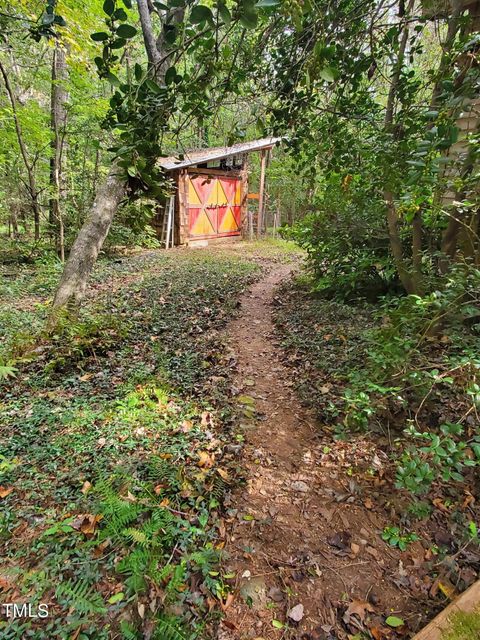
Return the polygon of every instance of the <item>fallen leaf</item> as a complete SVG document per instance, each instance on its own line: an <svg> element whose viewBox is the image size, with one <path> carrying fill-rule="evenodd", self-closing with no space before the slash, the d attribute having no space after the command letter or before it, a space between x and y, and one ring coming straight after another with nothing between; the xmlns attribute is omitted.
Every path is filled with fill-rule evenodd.
<svg viewBox="0 0 480 640"><path fill-rule="evenodd" d="M145 605L142 603L138 603L137 608L138 613L141 619L143 619L145 615Z"/></svg>
<svg viewBox="0 0 480 640"><path fill-rule="evenodd" d="M389 626L393 628L397 628L404 625L405 624L404 620L398 617L394 616L388 616L385 621L385 623Z"/></svg>
<svg viewBox="0 0 480 640"><path fill-rule="evenodd" d="M229 475L227 471L221 468L217 468L216 470L220 477L227 482L231 481Z"/></svg>
<svg viewBox="0 0 480 640"><path fill-rule="evenodd" d="M360 549L360 545L359 545L355 543L351 543L351 549L354 556L355 556L359 553Z"/></svg>
<svg viewBox="0 0 480 640"><path fill-rule="evenodd" d="M448 599L453 600L457 594L454 585L450 581L445 578L438 581L438 586L440 590Z"/></svg>
<svg viewBox="0 0 480 640"><path fill-rule="evenodd" d="M202 414L201 419L201 425L204 427L212 427L213 425L213 420L210 412L206 411L205 410Z"/></svg>
<svg viewBox="0 0 480 640"><path fill-rule="evenodd" d="M374 613L374 607L368 602L354 599L349 605L346 611L346 615L357 615L362 623L365 619L367 612Z"/></svg>
<svg viewBox="0 0 480 640"><path fill-rule="evenodd" d="M228 629L232 630L236 630L237 628L237 626L232 622L228 620L224 619L223 621L222 619L222 624L225 625Z"/></svg>
<svg viewBox="0 0 480 640"><path fill-rule="evenodd" d="M367 497L364 502L364 504L365 508L369 509L369 510L373 508L373 503L371 499L372 498Z"/></svg>
<svg viewBox="0 0 480 640"><path fill-rule="evenodd" d="M93 373L87 373L79 377L79 380L83 382L90 380L93 376Z"/></svg>
<svg viewBox="0 0 480 640"><path fill-rule="evenodd" d="M199 460L198 462L198 466L207 469L212 467L214 463L215 459L215 455L214 454L210 454L206 451L202 451L198 453Z"/></svg>
<svg viewBox="0 0 480 640"><path fill-rule="evenodd" d="M374 640L383 640L384 636L383 630L379 627L369 627L369 631L373 639Z"/></svg>
<svg viewBox="0 0 480 640"><path fill-rule="evenodd" d="M333 537L327 539L328 544L339 549L344 550L350 547L351 534L347 531L336 532Z"/></svg>
<svg viewBox="0 0 480 640"><path fill-rule="evenodd" d="M221 607L223 611L225 611L230 607L233 602L235 597L233 593L228 593L225 602L220 601Z"/></svg>
<svg viewBox="0 0 480 640"><path fill-rule="evenodd" d="M280 621L276 619L273 619L272 622L272 626L277 629L282 629L284 628L284 624Z"/></svg>
<svg viewBox="0 0 480 640"><path fill-rule="evenodd" d="M432 500L432 504L438 509L444 513L449 513L449 509L445 506L440 498L436 498Z"/></svg>
<svg viewBox="0 0 480 640"><path fill-rule="evenodd" d="M296 605L288 611L288 617L295 622L300 622L304 616L304 607L302 603Z"/></svg>
<svg viewBox="0 0 480 640"><path fill-rule="evenodd" d="M102 437L97 440L98 447L101 448L104 446L105 446L106 442L107 442L105 437Z"/></svg>
<svg viewBox="0 0 480 640"><path fill-rule="evenodd" d="M98 523L102 520L103 516L101 514L97 515L89 514L79 514L71 524L70 526L74 529L83 533L88 537L92 536L95 532Z"/></svg>
<svg viewBox="0 0 480 640"><path fill-rule="evenodd" d="M14 491L13 487L8 487L0 486L0 498L4 498L6 497Z"/></svg>
<svg viewBox="0 0 480 640"><path fill-rule="evenodd" d="M82 492L85 496L92 487L92 485L89 481L85 481L82 487L81 492L81 494Z"/></svg>

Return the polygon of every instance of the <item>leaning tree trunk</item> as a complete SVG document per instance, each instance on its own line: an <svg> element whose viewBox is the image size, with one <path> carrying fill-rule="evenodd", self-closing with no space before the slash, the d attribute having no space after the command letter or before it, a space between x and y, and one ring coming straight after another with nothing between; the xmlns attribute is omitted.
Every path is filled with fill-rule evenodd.
<svg viewBox="0 0 480 640"><path fill-rule="evenodd" d="M85 295L88 280L119 205L126 195L127 191L127 180L124 173L117 163L113 163L106 180L99 189L90 212L73 245L57 290L47 325L50 330L54 328L63 310L78 309ZM156 53L153 48L154 40L148 0L137 0L137 5L139 12L144 41L152 73L157 80L163 78L168 62L168 52L169 46L163 36L159 37L156 42ZM180 20L183 15L183 11L173 16Z"/></svg>
<svg viewBox="0 0 480 640"><path fill-rule="evenodd" d="M114 215L126 193L126 181L122 169L114 162L105 181L98 191L90 212L73 245L56 292L50 316L48 322L48 328L53 329L63 309L78 309L85 295L88 279L92 271L99 253L110 228Z"/></svg>

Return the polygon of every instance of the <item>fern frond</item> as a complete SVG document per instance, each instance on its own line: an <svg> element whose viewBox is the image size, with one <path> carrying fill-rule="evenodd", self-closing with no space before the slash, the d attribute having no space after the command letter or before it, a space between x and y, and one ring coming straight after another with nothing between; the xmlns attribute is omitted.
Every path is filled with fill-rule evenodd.
<svg viewBox="0 0 480 640"><path fill-rule="evenodd" d="M82 614L104 613L107 610L100 594L94 590L93 586L84 580L78 581L67 580L59 584L55 593L56 597L60 604L64 604L69 607L73 607L76 611Z"/></svg>
<svg viewBox="0 0 480 640"><path fill-rule="evenodd" d="M133 528L128 528L123 530L123 535L127 537L131 541L143 546L147 546L150 541L149 540L145 532L139 529Z"/></svg>
<svg viewBox="0 0 480 640"><path fill-rule="evenodd" d="M139 633L132 624L124 620L120 624L120 629L122 633L123 640L139 640Z"/></svg>
<svg viewBox="0 0 480 640"><path fill-rule="evenodd" d="M153 640L188 640L186 636L179 625L178 621L174 618L161 617L157 621L153 636Z"/></svg>

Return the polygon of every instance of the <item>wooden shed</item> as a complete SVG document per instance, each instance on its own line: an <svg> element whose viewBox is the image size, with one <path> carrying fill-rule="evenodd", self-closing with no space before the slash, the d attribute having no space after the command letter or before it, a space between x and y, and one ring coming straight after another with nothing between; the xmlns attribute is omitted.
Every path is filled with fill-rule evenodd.
<svg viewBox="0 0 480 640"><path fill-rule="evenodd" d="M281 138L265 138L257 140L225 147L206 148L160 159L159 164L173 180L175 185L175 193L167 202L165 209L158 212L153 221L153 225L164 246L206 244L212 241L240 237L246 232L247 225L248 181L248 155L253 152L261 152L261 169L259 193L254 195L258 201L258 209L255 224L260 231L263 225L264 192L265 174L268 153Z"/></svg>

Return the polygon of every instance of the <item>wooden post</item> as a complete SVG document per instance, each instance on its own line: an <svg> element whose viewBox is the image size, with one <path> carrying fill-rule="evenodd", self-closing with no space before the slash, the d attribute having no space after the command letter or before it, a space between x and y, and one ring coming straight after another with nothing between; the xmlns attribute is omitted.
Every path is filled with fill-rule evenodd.
<svg viewBox="0 0 480 640"><path fill-rule="evenodd" d="M265 181L265 177L267 156L267 152L264 148L261 152L260 184L259 189L258 219L257 222L257 238L260 238L262 234L264 221L264 199Z"/></svg>

